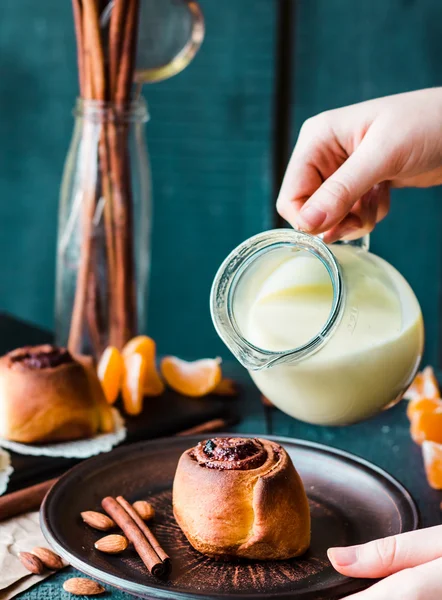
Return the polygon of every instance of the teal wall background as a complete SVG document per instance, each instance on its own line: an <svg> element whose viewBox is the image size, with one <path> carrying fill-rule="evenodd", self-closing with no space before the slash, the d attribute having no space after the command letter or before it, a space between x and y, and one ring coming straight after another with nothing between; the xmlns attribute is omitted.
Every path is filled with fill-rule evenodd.
<svg viewBox="0 0 442 600"><path fill-rule="evenodd" d="M297 18L293 26L296 32L296 46L294 63L296 86L293 105L293 144L303 121L308 117L323 110L376 97L422 88L442 85L442 3L435 0L299 0ZM417 294L423 310L426 328L426 349L425 360L434 365L441 364L441 334L442 228L442 187L427 190L396 190L392 192L391 214L373 231L371 243L372 250L393 264L407 279Z"/></svg>
<svg viewBox="0 0 442 600"><path fill-rule="evenodd" d="M173 80L149 87L146 92L152 118L147 129L153 172L155 210L149 332L158 340L160 351L185 356L227 354L211 327L207 298L215 270L228 251L249 235L274 225L273 161L275 113L280 110L275 96L278 28L278 11L283 0L201 0L207 24L206 41L191 67ZM77 90L74 34L69 0L2 0L0 16L0 309L47 327L52 326L56 224L59 183L73 124L71 111ZM294 37L290 133L292 145L303 120L319 111L378 96L442 83L442 3L433 0L298 0L291 30ZM391 214L373 235L373 249L400 269L415 289L422 304L427 327L427 361L439 362L442 200L441 188L423 191L410 190L395 192Z"/></svg>

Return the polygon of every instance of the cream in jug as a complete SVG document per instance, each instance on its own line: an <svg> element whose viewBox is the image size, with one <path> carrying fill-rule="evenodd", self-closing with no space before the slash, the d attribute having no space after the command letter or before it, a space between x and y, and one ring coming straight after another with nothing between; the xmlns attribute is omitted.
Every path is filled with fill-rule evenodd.
<svg viewBox="0 0 442 600"><path fill-rule="evenodd" d="M423 327L420 307L414 294L405 279L388 263L363 249L350 245L325 246L320 240L292 230L280 230L261 234L244 243L228 257L216 277L212 292L212 315L218 332L233 352L248 369L261 392L278 407L292 416L309 422L321 424L346 424L368 417L400 398L416 372L421 358L423 343Z"/></svg>

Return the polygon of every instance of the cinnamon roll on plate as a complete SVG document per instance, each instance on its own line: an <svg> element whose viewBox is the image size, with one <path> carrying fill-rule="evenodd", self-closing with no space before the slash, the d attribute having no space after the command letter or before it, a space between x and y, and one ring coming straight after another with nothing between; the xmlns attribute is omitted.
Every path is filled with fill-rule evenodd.
<svg viewBox="0 0 442 600"><path fill-rule="evenodd" d="M303 554L310 544L310 516L308 502L302 482L288 454L280 445L266 439L238 438L209 438L183 453L179 461L173 485L173 508L176 521L192 546L201 553L214 557L228 559L239 557L262 560L291 558Z"/></svg>

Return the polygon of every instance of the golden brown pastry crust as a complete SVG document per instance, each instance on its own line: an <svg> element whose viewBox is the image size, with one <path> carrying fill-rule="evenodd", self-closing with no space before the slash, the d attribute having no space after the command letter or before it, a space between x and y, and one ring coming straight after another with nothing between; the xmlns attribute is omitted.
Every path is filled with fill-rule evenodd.
<svg viewBox="0 0 442 600"><path fill-rule="evenodd" d="M99 381L93 368L74 359L66 350L47 345L16 349L0 358L0 434L10 440L25 443L38 443L57 442L90 437L101 431L106 432L113 431L114 425L111 410L107 404Z"/></svg>
<svg viewBox="0 0 442 600"><path fill-rule="evenodd" d="M254 465L249 456L238 460L233 468L227 468L221 464L226 463L228 467L236 460L234 456L212 462L210 455L205 463L201 451L207 440L196 446L197 452L193 448L183 453L178 464L173 487L173 507L176 520L192 546L203 554L219 557L240 557L263 560L270 559L285 559L301 555L306 551L310 543L310 516L308 502L302 482L285 450L276 443L263 439L252 440L256 445L256 453L265 452L264 461L257 460L258 466ZM216 444L220 437L209 441Z"/></svg>

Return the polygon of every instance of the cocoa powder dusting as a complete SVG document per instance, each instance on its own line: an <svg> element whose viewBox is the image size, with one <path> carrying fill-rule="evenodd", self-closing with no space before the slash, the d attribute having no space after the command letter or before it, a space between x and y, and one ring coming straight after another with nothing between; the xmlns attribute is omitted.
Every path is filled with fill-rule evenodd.
<svg viewBox="0 0 442 600"><path fill-rule="evenodd" d="M301 557L287 560L251 561L237 558L233 561L221 561L202 556L192 548L177 524L172 511L172 492L168 488L146 498L156 509L156 517L152 527L164 541L166 551L170 554L173 565L173 576L169 583L172 589L185 590L190 597L196 590L206 596L218 594L225 598L232 598L246 594L255 597L261 593L267 598L292 597L301 588L301 592L311 585L313 577L325 582L329 577L333 581L333 571L327 558L326 551L332 540L340 542L349 534L344 527L341 533L337 533L342 518L338 512L331 511L327 503L314 503L311 507L314 522L319 524L316 530L315 542L312 550ZM321 535L320 530L324 523L324 517L332 532L327 536ZM144 566L141 562L138 569L144 577ZM330 598L326 591L320 598ZM338 540L332 537L337 534Z"/></svg>

